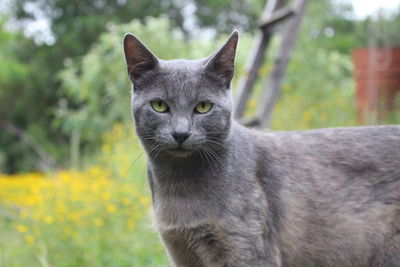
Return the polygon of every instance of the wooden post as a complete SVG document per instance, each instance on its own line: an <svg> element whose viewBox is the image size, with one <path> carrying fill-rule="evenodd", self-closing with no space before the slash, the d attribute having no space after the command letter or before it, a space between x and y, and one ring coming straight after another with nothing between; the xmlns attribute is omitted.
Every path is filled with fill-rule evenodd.
<svg viewBox="0 0 400 267"><path fill-rule="evenodd" d="M274 106L279 95L283 77L293 48L295 43L301 21L305 11L307 0L295 0L293 4L293 9L294 13L285 26L281 45L274 63L273 68L265 84L256 116L258 123L260 127L265 127L269 125L271 119Z"/></svg>
<svg viewBox="0 0 400 267"><path fill-rule="evenodd" d="M238 92L235 100L234 114L235 118L241 118L246 108L247 102L252 92L253 87L256 80L258 76L258 72L265 58L266 49L268 45L272 35L272 28L262 28L261 32L258 32L255 38L255 43L246 65L245 68L245 75L240 79L238 88ZM270 17L282 4L282 0L269 0L266 4L262 17L261 21L262 21Z"/></svg>

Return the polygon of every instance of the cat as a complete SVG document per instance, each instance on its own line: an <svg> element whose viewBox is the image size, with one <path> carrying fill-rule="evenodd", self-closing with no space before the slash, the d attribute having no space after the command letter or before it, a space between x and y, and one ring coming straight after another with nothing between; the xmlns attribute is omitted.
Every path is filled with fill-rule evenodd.
<svg viewBox="0 0 400 267"><path fill-rule="evenodd" d="M126 34L123 43L129 77L133 83L132 96L132 111L136 132L148 156L148 176L153 202L155 225L174 265L180 267L198 267L337 266L400 266L400 126L382 126L335 128L316 130L280 132L249 129L232 120L232 104L230 84L234 74L234 63L239 34L235 31L221 48L208 57L200 60L175 60L165 61L157 58L133 34Z"/></svg>

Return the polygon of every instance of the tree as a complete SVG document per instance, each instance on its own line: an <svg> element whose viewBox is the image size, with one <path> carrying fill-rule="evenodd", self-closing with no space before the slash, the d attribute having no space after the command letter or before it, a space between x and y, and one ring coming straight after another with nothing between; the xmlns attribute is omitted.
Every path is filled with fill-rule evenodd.
<svg viewBox="0 0 400 267"><path fill-rule="evenodd" d="M33 166L38 169L44 169L53 166L53 161L46 151L48 147L49 143L47 142L48 136L51 132L39 126L43 120L46 110L36 107L46 107L48 100L45 88L36 88L37 92L32 90L35 86L38 77L33 76L35 66L30 65L31 58L28 50L22 49L24 47L34 47L33 42L23 37L22 33L10 33L4 29L4 21L0 20L0 27L0 126L2 130L0 133L0 172L6 171L10 172L18 170L31 170Z"/></svg>

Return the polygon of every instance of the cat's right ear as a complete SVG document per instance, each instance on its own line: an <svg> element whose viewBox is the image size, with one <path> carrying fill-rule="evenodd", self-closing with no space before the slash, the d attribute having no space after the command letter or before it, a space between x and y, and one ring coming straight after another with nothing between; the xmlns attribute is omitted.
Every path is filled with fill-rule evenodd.
<svg viewBox="0 0 400 267"><path fill-rule="evenodd" d="M238 42L238 32L235 30L228 39L226 43L217 51L212 55L209 60L206 64L206 69L208 73L213 75L215 78L221 82L228 88L230 87L230 83L233 77L234 73L234 65L236 50Z"/></svg>
<svg viewBox="0 0 400 267"><path fill-rule="evenodd" d="M125 56L128 72L129 77L133 80L138 79L146 73L156 68L158 61L156 57L151 53L149 49L148 49L134 35L128 33L125 34L123 43Z"/></svg>

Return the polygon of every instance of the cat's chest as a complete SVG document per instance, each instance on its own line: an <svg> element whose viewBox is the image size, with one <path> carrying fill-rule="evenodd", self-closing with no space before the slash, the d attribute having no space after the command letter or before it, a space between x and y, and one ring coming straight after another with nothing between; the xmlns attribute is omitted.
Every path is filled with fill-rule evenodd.
<svg viewBox="0 0 400 267"><path fill-rule="evenodd" d="M154 216L156 226L161 232L175 231L181 229L195 229L206 225L221 229L229 227L237 226L242 229L252 226L258 228L262 228L267 216L267 204L266 200L261 193L257 194L243 194L233 191L223 191L213 190L205 194L197 193L183 195L175 195L159 196L155 191Z"/></svg>
<svg viewBox="0 0 400 267"><path fill-rule="evenodd" d="M168 198L156 204L154 208L155 216L155 224L158 230L164 239L175 240L180 239L186 244L194 242L213 244L216 242L220 244L224 243L226 246L238 236L242 237L252 235L262 237L266 227L266 217L264 212L260 212L253 208L236 203L234 200L222 197L221 201L217 202L211 197L207 199L196 196L189 199L173 197Z"/></svg>
<svg viewBox="0 0 400 267"><path fill-rule="evenodd" d="M155 226L162 232L175 231L181 229L194 229L208 225L221 229L238 226L238 228L244 229L251 226L261 229L263 224L266 220L267 205L267 201L259 185L243 175L239 178L233 173L227 173L223 171L215 172L206 176L191 176L189 180L180 180L180 182L175 182L169 177L162 177L157 175L160 174L156 171L152 173L154 181L152 189L153 196L154 218Z"/></svg>
<svg viewBox="0 0 400 267"><path fill-rule="evenodd" d="M215 224L221 218L225 216L224 213L223 208L220 203L213 201L214 197L212 196L207 197L193 194L182 196L171 195L167 196L155 196L154 211L156 228L168 230L184 228L198 227L199 225L210 224Z"/></svg>

